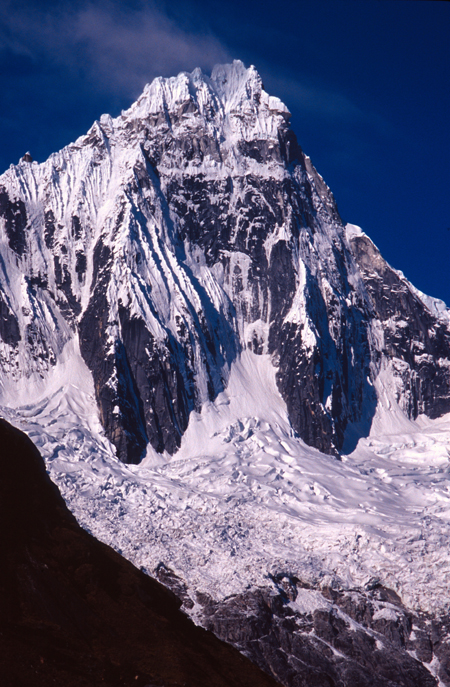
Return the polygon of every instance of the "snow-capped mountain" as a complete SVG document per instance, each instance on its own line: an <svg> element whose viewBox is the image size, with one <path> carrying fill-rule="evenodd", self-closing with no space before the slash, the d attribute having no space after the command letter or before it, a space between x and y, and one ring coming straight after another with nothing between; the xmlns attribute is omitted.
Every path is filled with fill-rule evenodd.
<svg viewBox="0 0 450 687"><path fill-rule="evenodd" d="M445 414L450 412L450 315L445 305L420 293L385 262L369 238L358 227L343 225L330 190L299 147L284 103L266 93L256 69L236 63L216 67L209 78L199 70L150 83L134 105L115 119L104 114L83 137L39 165L27 156L0 177L0 403L3 415L26 430L41 449L54 478L82 524L153 574L154 570L180 588L192 615L221 635L208 612L227 595L239 595L251 585L267 586L276 597L285 579L314 588L393 588L410 607L434 612L449 603L443 551L447 545L449 426ZM401 613L389 599L365 600L371 619ZM303 608L334 613L337 608L303 591ZM429 597L430 565L440 562L432 574L436 600ZM376 642L376 621L363 631ZM248 653L250 649L242 638L233 641ZM422 559L415 559L420 541Z"/></svg>

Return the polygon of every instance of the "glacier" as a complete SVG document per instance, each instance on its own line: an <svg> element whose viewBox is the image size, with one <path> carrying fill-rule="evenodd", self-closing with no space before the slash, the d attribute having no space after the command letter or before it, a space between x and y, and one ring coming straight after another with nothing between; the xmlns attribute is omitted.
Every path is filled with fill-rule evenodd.
<svg viewBox="0 0 450 687"><path fill-rule="evenodd" d="M27 433L45 457L49 473L79 522L95 536L113 546L138 566L152 573L161 561L172 569L194 590L206 592L218 599L237 593L251 584L262 585L270 575L286 569L313 586L362 587L375 578L396 591L407 606L426 611L448 609L450 601L449 586L450 563L448 523L450 516L450 414L433 421L423 417L408 421L392 397L388 384L382 388L383 398L370 436L360 441L356 450L337 461L306 445L292 431L286 409L275 383L275 371L269 358L246 350L232 368L227 389L193 415L179 451L167 461L154 451L138 467L119 462L98 421L92 378L82 360L73 356L56 371L52 392L26 404L3 406L1 415Z"/></svg>

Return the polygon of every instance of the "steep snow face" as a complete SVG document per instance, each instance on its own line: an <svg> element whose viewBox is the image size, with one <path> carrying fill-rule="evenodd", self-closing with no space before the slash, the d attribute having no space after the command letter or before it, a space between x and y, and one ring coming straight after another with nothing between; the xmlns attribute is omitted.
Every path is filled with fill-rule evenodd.
<svg viewBox="0 0 450 687"><path fill-rule="evenodd" d="M158 452L175 452L192 414L225 389L232 360L245 348L271 355L277 370L277 385L287 404L292 425L308 444L330 453L342 446L346 424L360 420L362 407L370 417L376 404L369 376L374 363L366 293L346 242L331 192L300 149L288 124L289 112L281 102L265 93L257 71L238 62L214 68L210 78L198 70L169 79L155 79L132 107L115 120L105 115L82 137L41 165L23 161L0 177L1 246L3 255L0 306L2 310L1 355L6 400L9 379L42 386L68 340L78 340L81 354L92 373L101 423L122 460L138 463L150 445Z"/></svg>
<svg viewBox="0 0 450 687"><path fill-rule="evenodd" d="M411 308L419 303L431 329L437 318L416 295L405 311L399 299L394 317L384 312L383 271L373 285L365 264L372 260L370 245L360 238L347 238L329 188L302 152L289 125L289 111L279 100L266 94L257 71L237 62L216 67L209 78L199 70L149 84L137 102L115 119L104 114L88 133L41 165L23 160L0 177L0 242L2 254L0 289L0 354L4 404L11 398L11 384L44 390L60 357L70 341L91 371L100 421L118 456L125 462L137 463L148 453L173 454L179 447L192 415L226 389L231 365L245 349L270 356L276 371L276 385L286 405L291 426L307 444L329 454L354 447L358 433L368 434L376 406L375 382L385 355L392 360L391 369L408 415L415 417L420 411L435 417L450 409L448 375L433 392L437 347L423 349L426 360L417 375L407 360L408 332L401 322L413 316ZM450 350L448 326L439 315L439 370L443 369ZM393 351L388 330L403 342ZM404 375L404 363L413 371Z"/></svg>

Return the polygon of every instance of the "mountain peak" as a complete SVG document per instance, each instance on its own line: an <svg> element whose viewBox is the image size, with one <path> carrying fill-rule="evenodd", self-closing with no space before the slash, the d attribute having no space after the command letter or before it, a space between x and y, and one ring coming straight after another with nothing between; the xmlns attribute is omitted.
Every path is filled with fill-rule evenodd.
<svg viewBox="0 0 450 687"><path fill-rule="evenodd" d="M85 136L41 164L23 162L0 176L0 401L5 416L18 419L39 441L53 472L82 520L153 571L161 561L207 594L228 596L267 582L267 576L289 573L288 598L295 579L314 584L360 586L378 577L431 604L439 594L448 608L448 553L447 429L440 440L434 420L450 412L450 326L444 305L417 292L401 274L389 266L370 239L354 225L345 231L331 192L298 145L284 104L265 93L259 72L237 61L215 67L209 77L199 69L152 81L135 104L115 120L104 114ZM142 467L119 465L113 456ZM360 553L365 557L360 567L353 564Z"/></svg>
<svg viewBox="0 0 450 687"><path fill-rule="evenodd" d="M280 100L267 94L257 70L238 61L215 66L209 77L199 69L168 78L159 77L146 86L140 98L116 120L104 114L85 136L40 166L25 164L3 177L4 189L0 198L5 259L18 285L2 284L0 335L8 346L5 367L12 378L47 375L77 328L81 355L93 375L102 424L123 460L140 462L149 445L159 453L175 453L192 415L224 390L232 362L243 348L271 355L292 425L306 443L331 454L342 449L347 424L364 420L369 427L377 404L374 388L380 352L372 341L370 313L382 320L399 314L403 306L387 309L370 272L377 250L353 227L347 229L347 239L330 190L299 147L287 121L289 112ZM450 402L445 366L439 404L431 393L429 369L423 369L420 393L406 401L407 414L446 412ZM413 378L424 363L423 350L446 359L447 333L436 328L439 346L425 332L418 335L417 362L408 360ZM397 285L399 278L377 255L380 276ZM424 303L402 282L411 313ZM41 306L60 324L58 333L45 317L29 318ZM26 342L35 340L41 323L40 335L43 354ZM429 315L443 320L436 305ZM311 381L301 387L296 380L304 377ZM396 357L407 356L402 347Z"/></svg>
<svg viewBox="0 0 450 687"><path fill-rule="evenodd" d="M262 88L262 81L259 74L253 65L247 69L241 60L235 60L230 64L225 64L215 65L211 73L211 80L214 85L217 92L224 100L234 95L243 89L247 89L247 96L255 92L260 92Z"/></svg>
<svg viewBox="0 0 450 687"><path fill-rule="evenodd" d="M290 115L288 108L277 98L269 95L264 91L261 77L253 65L247 69L241 60L235 60L230 64L215 65L209 78L199 67L191 73L181 72L175 77L158 77L145 86L142 94L134 104L121 115L126 118L144 119L151 115L168 114L188 117L190 113L196 112L210 120L214 115L224 119L228 115L241 117L245 113L265 119L279 113L286 121Z"/></svg>

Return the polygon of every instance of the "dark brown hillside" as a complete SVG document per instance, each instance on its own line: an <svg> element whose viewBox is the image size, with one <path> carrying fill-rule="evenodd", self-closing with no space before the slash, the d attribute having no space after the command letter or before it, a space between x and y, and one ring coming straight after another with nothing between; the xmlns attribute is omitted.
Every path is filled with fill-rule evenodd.
<svg viewBox="0 0 450 687"><path fill-rule="evenodd" d="M68 687L126 686L147 687L275 687L276 683L233 648L194 624L180 612L178 599L156 581L143 574L127 561L81 529L67 509L57 489L50 480L39 452L25 435L0 419L0 682L3 687L46 687L52 685Z"/></svg>

